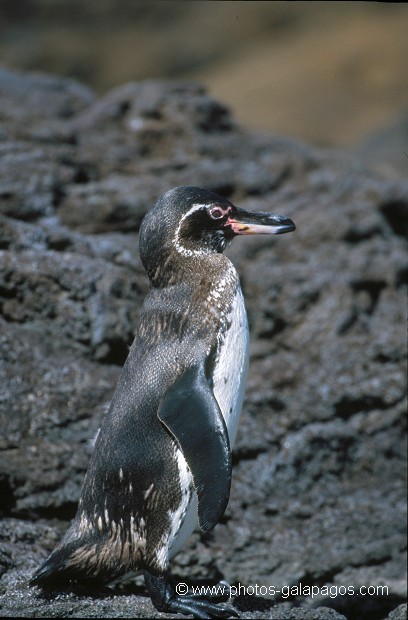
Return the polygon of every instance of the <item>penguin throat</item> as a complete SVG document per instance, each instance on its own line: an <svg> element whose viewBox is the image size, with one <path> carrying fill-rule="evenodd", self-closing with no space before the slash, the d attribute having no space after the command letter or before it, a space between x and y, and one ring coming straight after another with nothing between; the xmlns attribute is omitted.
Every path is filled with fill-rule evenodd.
<svg viewBox="0 0 408 620"><path fill-rule="evenodd" d="M202 234L196 238L190 236L186 238L180 237L174 239L174 246L177 252L183 256L188 257L209 255L215 253L222 253L225 249L227 245L227 241L222 231L206 232L202 230Z"/></svg>

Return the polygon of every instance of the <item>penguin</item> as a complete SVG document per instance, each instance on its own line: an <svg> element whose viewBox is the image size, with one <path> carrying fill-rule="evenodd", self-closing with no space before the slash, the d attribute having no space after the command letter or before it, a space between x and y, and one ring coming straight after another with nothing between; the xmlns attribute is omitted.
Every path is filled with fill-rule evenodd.
<svg viewBox="0 0 408 620"><path fill-rule="evenodd" d="M211 190L193 187L177 187L163 194L141 222L139 247L141 259L150 281L150 288L143 305L134 340L116 386L109 409L100 427L83 485L75 518L60 542L29 582L48 591L113 581L129 573L143 572L146 586L154 606L161 612L191 614L196 618L223 618L238 615L233 607L201 597L178 595L169 584L169 561L185 544L197 524L205 533L215 527L228 505L231 481L231 455L241 410L248 366L248 322L238 275L232 263L222 252L235 236L254 234L281 234L296 230L293 221L282 215L246 212Z"/></svg>

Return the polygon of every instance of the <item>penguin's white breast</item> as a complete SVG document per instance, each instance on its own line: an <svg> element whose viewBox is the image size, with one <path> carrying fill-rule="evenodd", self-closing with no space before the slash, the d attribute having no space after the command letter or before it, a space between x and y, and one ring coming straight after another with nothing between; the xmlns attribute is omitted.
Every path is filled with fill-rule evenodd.
<svg viewBox="0 0 408 620"><path fill-rule="evenodd" d="M249 348L249 335L247 319L243 296L240 287L238 287L229 311L226 322L229 327L220 337L220 343L214 367L213 380L213 391L225 420L228 430L231 448L233 447L240 417L247 376Z"/></svg>
<svg viewBox="0 0 408 620"><path fill-rule="evenodd" d="M243 296L239 286L226 318L226 324L230 326L219 338L219 346L213 374L213 391L227 425L231 449L234 443L240 416L245 389L248 366L249 344L249 335L247 319ZM169 555L170 559L182 548L197 524L197 497L194 493L181 527L170 542ZM192 482L191 474L187 468L179 462L179 477L181 490L185 490ZM179 519L179 515L171 515L171 520ZM180 451L179 459L184 460L183 456ZM185 473L186 468L189 473Z"/></svg>

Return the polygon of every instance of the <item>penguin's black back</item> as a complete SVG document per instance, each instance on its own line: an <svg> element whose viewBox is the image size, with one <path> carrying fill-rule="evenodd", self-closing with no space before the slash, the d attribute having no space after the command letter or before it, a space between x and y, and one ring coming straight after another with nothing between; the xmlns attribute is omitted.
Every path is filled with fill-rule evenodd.
<svg viewBox="0 0 408 620"><path fill-rule="evenodd" d="M180 265L173 283L167 281L164 287L153 286L145 300L135 338L114 393L110 407L97 438L84 483L76 517L62 540L33 578L32 583L48 588L74 581L109 581L127 572L147 568L156 572L160 570L156 554L163 540L163 533L170 529L169 516L180 506L182 489L176 484L179 474L175 457L176 442L157 416L160 403L170 386L190 367L202 363L206 370L208 383L211 384L212 360L227 309L239 285L236 273L229 260L221 254L200 258L196 273L191 279L192 264L190 260L187 278ZM216 313L209 311L208 299L215 285L221 278L224 282Z"/></svg>

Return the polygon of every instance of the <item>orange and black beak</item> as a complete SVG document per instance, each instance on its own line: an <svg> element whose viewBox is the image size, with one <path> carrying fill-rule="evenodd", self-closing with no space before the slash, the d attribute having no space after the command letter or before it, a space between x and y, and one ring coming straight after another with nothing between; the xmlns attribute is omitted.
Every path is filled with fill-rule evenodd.
<svg viewBox="0 0 408 620"><path fill-rule="evenodd" d="M234 235L261 234L281 234L291 232L297 228L294 223L290 218L281 215L261 212L255 213L239 209L230 212L224 226L229 228Z"/></svg>

